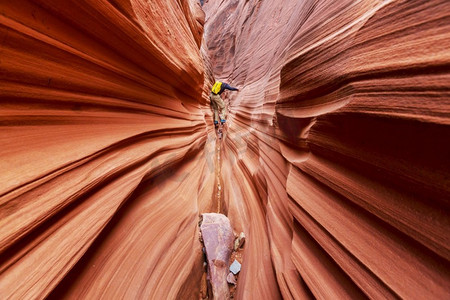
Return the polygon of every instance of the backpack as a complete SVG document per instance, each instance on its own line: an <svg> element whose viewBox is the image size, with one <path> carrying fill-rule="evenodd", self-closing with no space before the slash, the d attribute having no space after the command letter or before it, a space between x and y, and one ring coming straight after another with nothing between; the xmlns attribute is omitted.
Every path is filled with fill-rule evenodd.
<svg viewBox="0 0 450 300"><path fill-rule="evenodd" d="M222 82L218 81L216 81L212 88L212 92L215 94L218 94L220 92L222 84Z"/></svg>

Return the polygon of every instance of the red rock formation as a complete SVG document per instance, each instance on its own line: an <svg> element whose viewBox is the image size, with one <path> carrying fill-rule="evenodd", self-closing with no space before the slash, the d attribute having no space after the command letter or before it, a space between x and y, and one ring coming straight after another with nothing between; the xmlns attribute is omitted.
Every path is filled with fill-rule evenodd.
<svg viewBox="0 0 450 300"><path fill-rule="evenodd" d="M176 298L179 294L189 299L198 290L201 273L201 250L197 232L198 212L210 209L214 177L213 160L204 148L209 148L204 114L210 114L204 91L204 73L203 60L199 50L202 34L203 13L196 1L129 1L125 0L97 1L18 0L0 2L0 138L2 146L0 150L0 299L33 299L46 297L53 291L52 297L152 299Z"/></svg>
<svg viewBox="0 0 450 300"><path fill-rule="evenodd" d="M202 36L204 17L197 0L96 0L18 0L0 2L0 264L0 299L72 298L187 299L198 298L202 273L201 248L198 238L198 214L223 208L236 232L246 232L245 253L236 293L237 299L372 298L450 299L449 139L450 91L449 85L450 7L447 0L306 1L205 0L207 51ZM215 203L214 140L207 92L213 79L210 65L217 76L240 88L241 92L228 95L230 114L221 152L222 203Z"/></svg>
<svg viewBox="0 0 450 300"><path fill-rule="evenodd" d="M244 231L247 236L245 258L237 289L238 299L369 298L403 298L442 299L450 297L450 217L449 213L450 185L450 76L449 72L450 60L450 6L448 1L266 1L252 0L210 1L203 6L206 13L205 36L215 76L239 87L242 92L228 95L230 115L223 153L222 172L226 212L236 231Z"/></svg>

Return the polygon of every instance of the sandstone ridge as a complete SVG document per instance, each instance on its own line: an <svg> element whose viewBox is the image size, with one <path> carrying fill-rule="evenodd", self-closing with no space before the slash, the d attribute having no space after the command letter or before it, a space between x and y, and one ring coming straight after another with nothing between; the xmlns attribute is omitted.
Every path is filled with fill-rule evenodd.
<svg viewBox="0 0 450 300"><path fill-rule="evenodd" d="M336 299L372 298L441 299L450 297L450 226L449 222L450 168L450 109L449 64L450 30L448 1L288 1L213 1L205 2L205 40L215 76L242 90L227 96L230 112L227 135L222 151L222 172L225 210L236 231L245 231L248 241L237 290L238 299L303 299L307 298Z"/></svg>

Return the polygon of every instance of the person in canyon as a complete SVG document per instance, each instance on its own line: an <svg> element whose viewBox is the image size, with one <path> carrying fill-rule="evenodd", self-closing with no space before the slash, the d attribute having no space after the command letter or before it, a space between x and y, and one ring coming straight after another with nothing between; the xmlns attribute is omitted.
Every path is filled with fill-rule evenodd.
<svg viewBox="0 0 450 300"><path fill-rule="evenodd" d="M214 123L215 127L218 127L219 116L220 117L220 121L222 124L226 122L225 115L225 104L223 100L220 96L225 90L238 91L239 91L239 89L231 86L228 84L224 82L218 81L216 81L212 88L210 95L211 105L213 109L214 113Z"/></svg>

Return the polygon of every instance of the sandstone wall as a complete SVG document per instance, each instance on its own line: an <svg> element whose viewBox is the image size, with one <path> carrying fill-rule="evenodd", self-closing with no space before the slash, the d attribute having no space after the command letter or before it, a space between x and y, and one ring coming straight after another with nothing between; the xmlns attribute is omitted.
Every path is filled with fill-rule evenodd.
<svg viewBox="0 0 450 300"><path fill-rule="evenodd" d="M0 1L0 299L30 299L67 297L85 299L172 299L197 297L201 268L201 251L196 229L199 211L209 211L214 179L212 154L215 149L207 143L208 134L206 121L211 125L209 107L204 91L204 64L199 50L202 38L204 15L197 1L75 0Z"/></svg>
<svg viewBox="0 0 450 300"><path fill-rule="evenodd" d="M198 298L202 265L197 223L199 213L214 211L214 137L207 95L213 79L211 72L241 89L239 93L227 93L230 115L222 149L222 206L236 232L246 232L245 254L236 295L237 299L374 298L446 299L450 297L449 205L450 185L450 99L449 77L450 58L450 5L444 0L329 1L325 0L279 1L248 0L204 1L206 43L202 38L204 15L196 0L145 1L131 0L17 0L0 2L0 288L1 299L71 298L94 299L189 299Z"/></svg>
<svg viewBox="0 0 450 300"><path fill-rule="evenodd" d="M223 156L223 172L225 209L233 225L247 234L243 268L238 284L237 295L239 299L301 299L308 298L337 299L358 298L387 299L399 297L409 299L442 299L450 297L450 228L449 219L450 171L450 51L450 5L448 1L329 1L325 0L281 1L240 0L220 1L209 0L203 5L206 15L205 36L215 76L241 89L239 93L227 92L230 114Z"/></svg>

